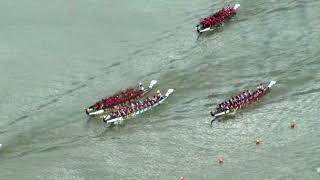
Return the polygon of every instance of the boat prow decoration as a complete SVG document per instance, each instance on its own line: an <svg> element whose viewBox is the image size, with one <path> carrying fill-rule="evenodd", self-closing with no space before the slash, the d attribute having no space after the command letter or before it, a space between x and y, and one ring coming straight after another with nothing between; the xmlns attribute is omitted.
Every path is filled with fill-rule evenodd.
<svg viewBox="0 0 320 180"><path fill-rule="evenodd" d="M275 84L276 84L276 81L271 81L267 87L270 88Z"/></svg>
<svg viewBox="0 0 320 180"><path fill-rule="evenodd" d="M234 10L237 10L240 6L240 4L236 4L235 3Z"/></svg>
<svg viewBox="0 0 320 180"><path fill-rule="evenodd" d="M172 93L174 92L174 89L168 89L165 95L165 97L167 97Z"/></svg>
<svg viewBox="0 0 320 180"><path fill-rule="evenodd" d="M150 82L149 89L152 89L154 85L158 84L157 83L157 81L155 80L153 80Z"/></svg>

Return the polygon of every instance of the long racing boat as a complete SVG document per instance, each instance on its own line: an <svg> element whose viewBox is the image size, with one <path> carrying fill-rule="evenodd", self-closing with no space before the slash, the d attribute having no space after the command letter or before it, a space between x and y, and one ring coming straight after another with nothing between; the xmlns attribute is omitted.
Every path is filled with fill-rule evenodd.
<svg viewBox="0 0 320 180"><path fill-rule="evenodd" d="M251 95L242 99L243 100L239 103L239 107L238 105L235 107L229 108L229 107L223 110L219 110L219 107L218 107L216 112L214 113L210 112L211 116L215 117L211 120L211 125L217 118L229 115L234 115L237 111L238 110L243 108L258 100L260 98L264 96L270 92L271 88L275 83L276 85L276 81L270 81L266 88L261 89L260 93L259 90L256 91Z"/></svg>
<svg viewBox="0 0 320 180"><path fill-rule="evenodd" d="M125 116L114 117L111 115L110 114L103 116L103 120L106 124L106 127L110 127L113 124L119 124L123 121L127 119L132 118L138 115L142 114L151 110L161 104L168 98L170 94L174 92L174 90L172 89L168 89L165 95L160 98L153 104L152 105L150 104L147 106L133 112Z"/></svg>
<svg viewBox="0 0 320 180"><path fill-rule="evenodd" d="M226 8L224 7L218 11L211 15L201 20L199 24L195 27L196 31L200 34L204 32L213 31L225 21L229 19L235 15L237 10L240 6L240 4L235 4L234 7L227 6Z"/></svg>
<svg viewBox="0 0 320 180"><path fill-rule="evenodd" d="M92 115L96 115L104 113L106 111L113 109L113 107L117 106L117 105L125 103L135 99L140 98L144 96L149 92L151 91L154 86L157 82L156 80L152 80L147 88L142 91L136 88L129 88L123 91L121 91L109 97L105 98L100 101L97 102L93 105L88 108L84 108L87 115L92 116Z"/></svg>

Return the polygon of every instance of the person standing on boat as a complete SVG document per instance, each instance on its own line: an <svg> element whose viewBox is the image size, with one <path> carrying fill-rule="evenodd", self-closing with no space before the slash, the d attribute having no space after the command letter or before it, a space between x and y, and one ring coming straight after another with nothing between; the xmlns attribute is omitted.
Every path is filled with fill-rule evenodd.
<svg viewBox="0 0 320 180"><path fill-rule="evenodd" d="M161 90L157 90L156 95L157 99L161 99L163 97L160 91Z"/></svg>
<svg viewBox="0 0 320 180"><path fill-rule="evenodd" d="M139 91L144 92L144 88L141 82L139 82L138 89Z"/></svg>

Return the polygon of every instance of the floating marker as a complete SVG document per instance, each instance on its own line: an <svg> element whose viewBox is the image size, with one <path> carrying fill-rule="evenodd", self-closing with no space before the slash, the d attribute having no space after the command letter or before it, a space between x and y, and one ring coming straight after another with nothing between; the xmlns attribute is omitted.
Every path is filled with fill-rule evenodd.
<svg viewBox="0 0 320 180"><path fill-rule="evenodd" d="M0 144L0 149L2 146L2 144Z"/></svg>
<svg viewBox="0 0 320 180"><path fill-rule="evenodd" d="M184 176L180 176L180 180L184 180Z"/></svg>
<svg viewBox="0 0 320 180"><path fill-rule="evenodd" d="M261 141L260 139L256 139L256 145L258 145L262 142Z"/></svg>
<svg viewBox="0 0 320 180"><path fill-rule="evenodd" d="M292 129L296 128L296 124L295 120L293 120L290 125L290 126Z"/></svg>
<svg viewBox="0 0 320 180"><path fill-rule="evenodd" d="M219 164L222 164L224 162L224 158L223 157L219 157L218 160Z"/></svg>

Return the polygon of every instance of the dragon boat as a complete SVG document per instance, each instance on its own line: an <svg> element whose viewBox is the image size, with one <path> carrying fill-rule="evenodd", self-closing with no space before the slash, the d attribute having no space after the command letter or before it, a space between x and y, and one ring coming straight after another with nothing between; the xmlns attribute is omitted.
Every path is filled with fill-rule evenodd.
<svg viewBox="0 0 320 180"><path fill-rule="evenodd" d="M218 106L216 112L210 112L211 116L215 117L211 120L211 124L217 119L224 116L230 115L234 115L237 111L246 107L252 103L257 101L257 100L261 98L267 94L271 91L271 87L275 84L276 84L276 81L270 81L270 83L260 92L262 93L258 93L259 90L256 91L252 93L253 94L249 97L245 97L240 104L240 105L235 107L222 110L221 111L219 107Z"/></svg>
<svg viewBox="0 0 320 180"><path fill-rule="evenodd" d="M119 92L109 97L107 97L97 102L93 105L88 108L84 108L86 114L90 116L104 113L104 112L112 110L117 105L126 103L135 99L140 98L144 96L149 93L157 82L156 80L152 80L147 88L142 91L136 88L129 88L125 90Z"/></svg>
<svg viewBox="0 0 320 180"><path fill-rule="evenodd" d="M170 95L170 94L174 92L174 90L172 89L168 89L165 95L160 98L151 105L152 104L146 105L146 106L131 113L125 116L114 117L111 115L110 114L103 116L103 120L106 124L106 127L109 127L114 124L119 124L123 121L127 119L129 119L141 114L142 114L151 110L163 103L163 102L167 100L167 99Z"/></svg>
<svg viewBox="0 0 320 180"><path fill-rule="evenodd" d="M240 6L240 4L236 4L232 7L228 6L223 8L211 15L201 20L199 24L195 27L196 31L200 34L205 32L212 31L214 30L224 22L229 19L235 15L237 11Z"/></svg>

